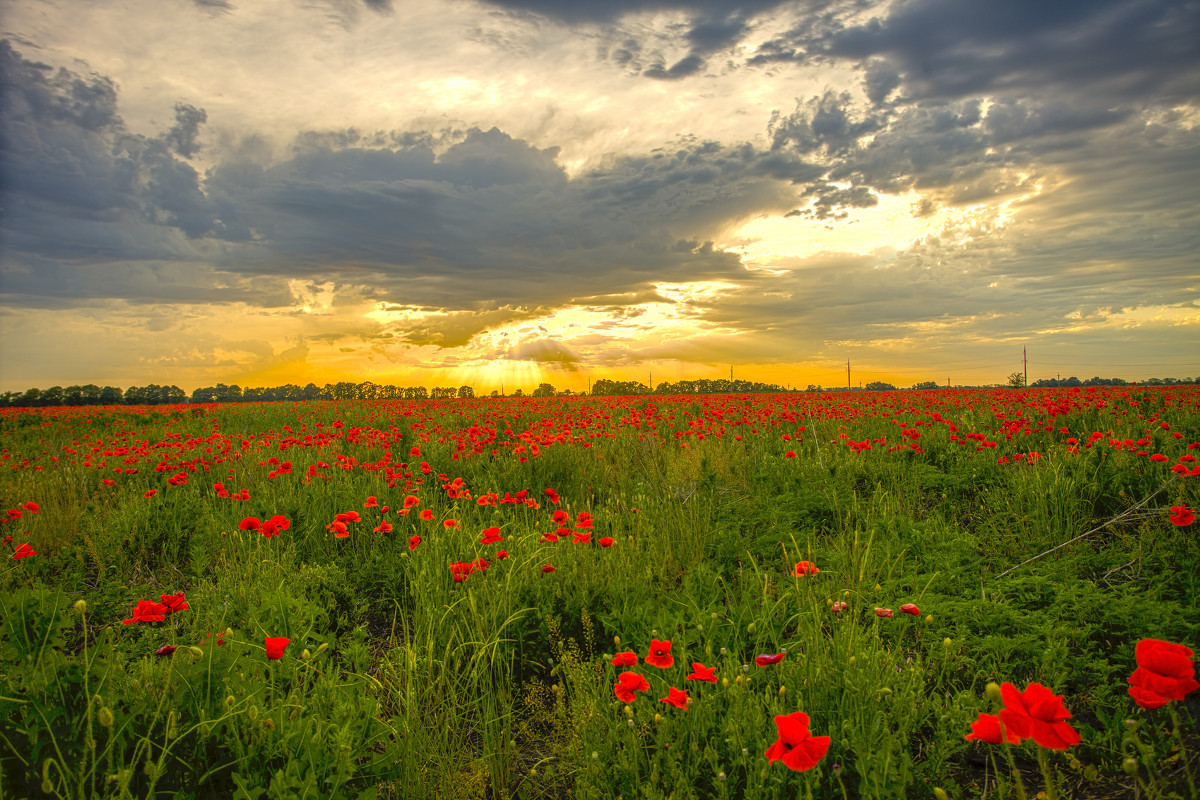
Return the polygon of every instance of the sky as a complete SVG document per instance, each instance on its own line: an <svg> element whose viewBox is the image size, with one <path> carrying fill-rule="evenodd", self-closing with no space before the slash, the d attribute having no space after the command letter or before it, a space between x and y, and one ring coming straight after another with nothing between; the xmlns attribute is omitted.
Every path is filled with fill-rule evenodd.
<svg viewBox="0 0 1200 800"><path fill-rule="evenodd" d="M400 385L583 389L600 378L654 382L729 376L803 388L859 383L1001 384L1028 359L1028 377L1200 377L1200 5L1176 0L815 0L809 1L633 0L9 0L0 11L0 391L64 385L268 386L365 380Z"/></svg>

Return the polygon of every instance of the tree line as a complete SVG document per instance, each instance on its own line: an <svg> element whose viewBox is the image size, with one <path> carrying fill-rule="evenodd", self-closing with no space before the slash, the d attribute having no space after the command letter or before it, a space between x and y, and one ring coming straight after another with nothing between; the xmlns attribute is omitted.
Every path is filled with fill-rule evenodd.
<svg viewBox="0 0 1200 800"><path fill-rule="evenodd" d="M472 386L447 387L401 386L364 381L327 384L319 387L311 382L304 386L290 384L274 387L243 387L221 383L196 389L190 396L177 386L152 384L142 387L132 386L127 389L92 384L0 393L0 407L88 406L93 405L148 405L226 403L277 401L472 399L475 395ZM777 385L743 380L703 379L661 383L652 388L638 381L615 381L602 378L590 386L592 396L706 394L748 394L784 392L789 390ZM1129 385L1124 379L1094 377L1086 380L1070 377L1065 379L1041 379L1030 384L1030 388L1060 388ZM584 396L587 392L558 391L550 383L542 383L527 396L519 388L510 397ZM1197 378L1151 378L1137 384L1143 386L1175 386L1197 383ZM895 391L898 387L886 382L873 382L862 388L868 391ZM848 391L845 387L824 388L810 384L804 392ZM934 381L915 383L910 389L929 390L941 388ZM494 390L489 396L496 398L506 396Z"/></svg>

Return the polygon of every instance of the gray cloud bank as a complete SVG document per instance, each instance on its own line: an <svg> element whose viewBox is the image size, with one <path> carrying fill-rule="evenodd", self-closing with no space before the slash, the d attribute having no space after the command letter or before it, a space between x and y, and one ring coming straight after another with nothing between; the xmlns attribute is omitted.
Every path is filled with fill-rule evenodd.
<svg viewBox="0 0 1200 800"><path fill-rule="evenodd" d="M1195 302L1200 142L1195 121L1200 79L1199 16L1192 5L1163 2L996 3L917 0L871 17L865 3L805 4L795 27L758 44L738 70L841 60L859 71L862 95L830 91L779 110L766 126L765 146L681 139L648 154L615 156L602 166L568 178L552 148L540 149L496 129L302 132L282 159L265 156L248 130L244 146L223 148L201 173L206 112L185 101L175 106L175 123L156 138L131 134L120 119L118 90L105 76L50 69L0 43L0 191L0 293L6 306L64 308L112 299L148 303L249 303L269 308L292 305L285 279L332 280L381 303L448 310L446 321L395 331L400 341L455 347L492 325L563 306L612 303L604 296L647 296L657 284L719 279L730 287L718 299L684 303L684 312L711 329L758 334L767 359L785 359L795 343L913 336L915 331L972 319L978 336L1000 339L1060 325L1065 314ZM739 222L766 215L848 224L883 195L913 190L925 199L914 214L1011 200L1012 221L974 230L948 230L901 253L819 256L765 272L709 242ZM665 77L696 79L707 56L750 37L758 14L779 10L779 2L736 3L658 3L692 15L678 35L694 60L661 66ZM646 5L496 0L493 5L577 24L617 26L624 13ZM666 344L629 357L701 358ZM547 346L546 359L574 363L575 353Z"/></svg>

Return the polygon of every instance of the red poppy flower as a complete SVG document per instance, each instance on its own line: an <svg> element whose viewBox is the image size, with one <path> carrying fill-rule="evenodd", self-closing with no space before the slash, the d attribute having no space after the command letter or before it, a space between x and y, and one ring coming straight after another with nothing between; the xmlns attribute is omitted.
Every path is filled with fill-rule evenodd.
<svg viewBox="0 0 1200 800"><path fill-rule="evenodd" d="M593 526L594 520L591 514L585 511L586 512L580 512L577 516L575 528L583 530L590 530Z"/></svg>
<svg viewBox="0 0 1200 800"><path fill-rule="evenodd" d="M805 560L797 563L794 569L794 575L799 576L806 576L811 574L815 575L821 571L814 563Z"/></svg>
<svg viewBox="0 0 1200 800"><path fill-rule="evenodd" d="M909 614L915 616L919 616L920 614L919 608L915 604L909 603L901 605L899 610L903 613Z"/></svg>
<svg viewBox="0 0 1200 800"><path fill-rule="evenodd" d="M1079 743L1082 737L1065 720L1072 716L1063 704L1061 696L1055 696L1046 686L1032 682L1023 693L1010 683L1005 682L1000 688L1005 706L998 715L1004 727L1022 739L1033 738L1038 745L1051 749L1066 749Z"/></svg>
<svg viewBox="0 0 1200 800"><path fill-rule="evenodd" d="M703 681L715 684L719 681L713 668L711 669L698 662L693 662L692 665L693 672L686 677L685 680L694 681Z"/></svg>
<svg viewBox="0 0 1200 800"><path fill-rule="evenodd" d="M144 494L144 498L152 498L156 494L157 490L155 489L148 489Z"/></svg>
<svg viewBox="0 0 1200 800"><path fill-rule="evenodd" d="M560 509L561 510L555 510L553 514L553 521L556 525L561 526L569 524L570 520L570 515L566 512Z"/></svg>
<svg viewBox="0 0 1200 800"><path fill-rule="evenodd" d="M384 533L391 533L393 530L393 526L385 521L380 523L377 527L373 529L373 532Z"/></svg>
<svg viewBox="0 0 1200 800"><path fill-rule="evenodd" d="M690 699L687 693L674 687L669 687L668 696L660 699L660 701L668 704L680 709L686 710Z"/></svg>
<svg viewBox="0 0 1200 800"><path fill-rule="evenodd" d="M618 677L618 681L614 686L614 692L617 698L625 703L632 703L636 698L635 691L648 691L650 687L644 676L631 672L623 672Z"/></svg>
<svg viewBox="0 0 1200 800"><path fill-rule="evenodd" d="M173 613L189 609L189 605L186 600L184 591L176 594L160 594L162 604L167 608L167 613Z"/></svg>
<svg viewBox="0 0 1200 800"><path fill-rule="evenodd" d="M765 757L771 762L782 760L786 767L796 771L807 771L816 765L827 753L830 743L830 736L813 737L809 730L809 716L804 712L795 712L789 715L779 715L774 717L779 737L774 744L765 751Z"/></svg>
<svg viewBox="0 0 1200 800"><path fill-rule="evenodd" d="M173 654L177 648L177 646L166 644L155 650L155 656L169 656Z"/></svg>
<svg viewBox="0 0 1200 800"><path fill-rule="evenodd" d="M1194 651L1186 646L1161 640L1148 638L1139 641L1135 650L1135 656L1138 667L1128 679L1130 696L1143 708L1150 710L1158 708L1172 701L1182 701L1186 695L1200 688L1200 684L1194 679L1195 667L1193 660Z"/></svg>
<svg viewBox="0 0 1200 800"><path fill-rule="evenodd" d="M1150 456L1150 460L1157 462L1165 462L1169 460L1167 456L1162 454L1154 454Z"/></svg>
<svg viewBox="0 0 1200 800"><path fill-rule="evenodd" d="M572 532L572 541L576 544L591 544L591 532Z"/></svg>
<svg viewBox="0 0 1200 800"><path fill-rule="evenodd" d="M656 639L652 639L648 654L644 659L646 663L661 669L671 668L674 662L674 657L669 653L672 645L670 641L660 641Z"/></svg>
<svg viewBox="0 0 1200 800"><path fill-rule="evenodd" d="M785 658L786 654L781 652L776 654L764 654L756 656L755 661L756 665L760 667L764 666L773 665L781 662Z"/></svg>
<svg viewBox="0 0 1200 800"><path fill-rule="evenodd" d="M23 508L31 513L36 514L40 513L40 506L35 502L29 501L21 504Z"/></svg>
<svg viewBox="0 0 1200 800"><path fill-rule="evenodd" d="M632 651L616 653L611 662L612 666L623 667L636 666L638 659L637 654Z"/></svg>
<svg viewBox="0 0 1200 800"><path fill-rule="evenodd" d="M1169 518L1173 525L1180 527L1190 525L1195 519L1195 515L1194 511L1185 506L1172 506Z"/></svg>
<svg viewBox="0 0 1200 800"><path fill-rule="evenodd" d="M23 543L17 547L11 560L19 560L38 554L28 543Z"/></svg>
<svg viewBox="0 0 1200 800"><path fill-rule="evenodd" d="M894 615L891 609L876 607L873 612L879 617L884 618L892 618Z"/></svg>
<svg viewBox="0 0 1200 800"><path fill-rule="evenodd" d="M790 450L785 453L785 458L787 458L791 459L796 457L796 454L792 451Z"/></svg>
<svg viewBox="0 0 1200 800"><path fill-rule="evenodd" d="M415 446L410 449L410 456L415 457L421 457L421 450Z"/></svg>
<svg viewBox="0 0 1200 800"><path fill-rule="evenodd" d="M274 515L267 521L280 532L288 530L290 527L291 522L281 515Z"/></svg>
<svg viewBox="0 0 1200 800"><path fill-rule="evenodd" d="M505 550L501 550L496 553L496 559L504 559L508 557L509 553Z"/></svg>
<svg viewBox="0 0 1200 800"><path fill-rule="evenodd" d="M335 514L335 520L339 522L350 523L361 521L359 514L356 511L346 512Z"/></svg>
<svg viewBox="0 0 1200 800"><path fill-rule="evenodd" d="M462 582L474 571L475 565L470 562L455 562L450 564L450 569L452 577L455 582Z"/></svg>
<svg viewBox="0 0 1200 800"><path fill-rule="evenodd" d="M251 531L258 530L261 524L260 520L254 517L246 517L238 525L239 529L247 531Z"/></svg>
<svg viewBox="0 0 1200 800"><path fill-rule="evenodd" d="M458 521L454 519L447 519L443 521L443 527L448 530L457 527Z"/></svg>
<svg viewBox="0 0 1200 800"><path fill-rule="evenodd" d="M549 564L544 564L541 568L542 573L551 573L556 571L555 567Z"/></svg>
<svg viewBox="0 0 1200 800"><path fill-rule="evenodd" d="M848 603L841 601L835 601L831 606L831 610L836 613L840 613L848 608Z"/></svg>
<svg viewBox="0 0 1200 800"><path fill-rule="evenodd" d="M411 495L405 497L403 504L403 508L410 509L418 505L419 505L420 501L418 497Z"/></svg>
<svg viewBox="0 0 1200 800"><path fill-rule="evenodd" d="M142 600L137 603L133 610L133 616L129 619L123 620L123 624L127 625L137 622L163 621L170 610L166 605L154 601Z"/></svg>
<svg viewBox="0 0 1200 800"><path fill-rule="evenodd" d="M422 520L426 521L430 521L435 517L430 509L423 509L419 516Z"/></svg>
<svg viewBox="0 0 1200 800"><path fill-rule="evenodd" d="M422 540L419 535L414 535L410 538L409 547L410 551L415 551L415 550Z"/></svg>
<svg viewBox="0 0 1200 800"><path fill-rule="evenodd" d="M1017 745L1021 743L1021 738L1003 726L998 716L994 715L981 713L978 719L971 724L971 732L963 737L968 741L981 741L997 745L1001 744L1005 736L1010 744Z"/></svg>
<svg viewBox="0 0 1200 800"><path fill-rule="evenodd" d="M547 488L544 492L544 494L552 503L557 504L560 500L560 498L556 491L552 488Z"/></svg>
<svg viewBox="0 0 1200 800"><path fill-rule="evenodd" d="M559 541L558 535L551 533L543 533L541 541L544 543L555 543Z"/></svg>
<svg viewBox="0 0 1200 800"><path fill-rule="evenodd" d="M362 507L367 508L375 508L379 507L376 496L369 496Z"/></svg>
<svg viewBox="0 0 1200 800"><path fill-rule="evenodd" d="M290 642L290 639L285 637L265 637L264 643L268 660L277 660L282 657L286 648Z"/></svg>
<svg viewBox="0 0 1200 800"><path fill-rule="evenodd" d="M604 537L598 540L600 546L605 547L611 547L614 543L614 539L610 537Z"/></svg>
<svg viewBox="0 0 1200 800"><path fill-rule="evenodd" d="M334 533L335 538L347 538L349 535L348 529L345 523L339 521L335 521L326 528Z"/></svg>

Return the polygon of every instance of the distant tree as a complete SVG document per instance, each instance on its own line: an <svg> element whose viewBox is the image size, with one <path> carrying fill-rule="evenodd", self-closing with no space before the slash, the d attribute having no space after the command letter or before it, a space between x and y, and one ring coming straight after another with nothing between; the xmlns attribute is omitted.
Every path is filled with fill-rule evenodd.
<svg viewBox="0 0 1200 800"><path fill-rule="evenodd" d="M519 398L524 397L523 389L517 388L511 396L515 398Z"/></svg>
<svg viewBox="0 0 1200 800"><path fill-rule="evenodd" d="M1016 389L1023 388L1025 380L1024 374L1019 372L1014 372L1008 376L1007 383L1008 381L1008 387Z"/></svg>
<svg viewBox="0 0 1200 800"><path fill-rule="evenodd" d="M472 386L462 385L457 391L457 397L461 399L474 399L474 392Z"/></svg>
<svg viewBox="0 0 1200 800"><path fill-rule="evenodd" d="M123 392L119 387L105 386L100 392L99 400L101 404L110 405L119 404L123 402Z"/></svg>
<svg viewBox="0 0 1200 800"><path fill-rule="evenodd" d="M913 385L912 389L917 390L934 390L938 388L938 384L934 381L923 381L925 382L920 382Z"/></svg>
<svg viewBox="0 0 1200 800"><path fill-rule="evenodd" d="M877 381L866 384L865 390L870 391L895 391L897 387L889 383Z"/></svg>
<svg viewBox="0 0 1200 800"><path fill-rule="evenodd" d="M45 406L59 406L64 404L64 389L60 386L54 386L40 392L40 405Z"/></svg>
<svg viewBox="0 0 1200 800"><path fill-rule="evenodd" d="M532 392L532 397L552 397L556 392L555 388L550 384L544 382L539 384L538 388Z"/></svg>

